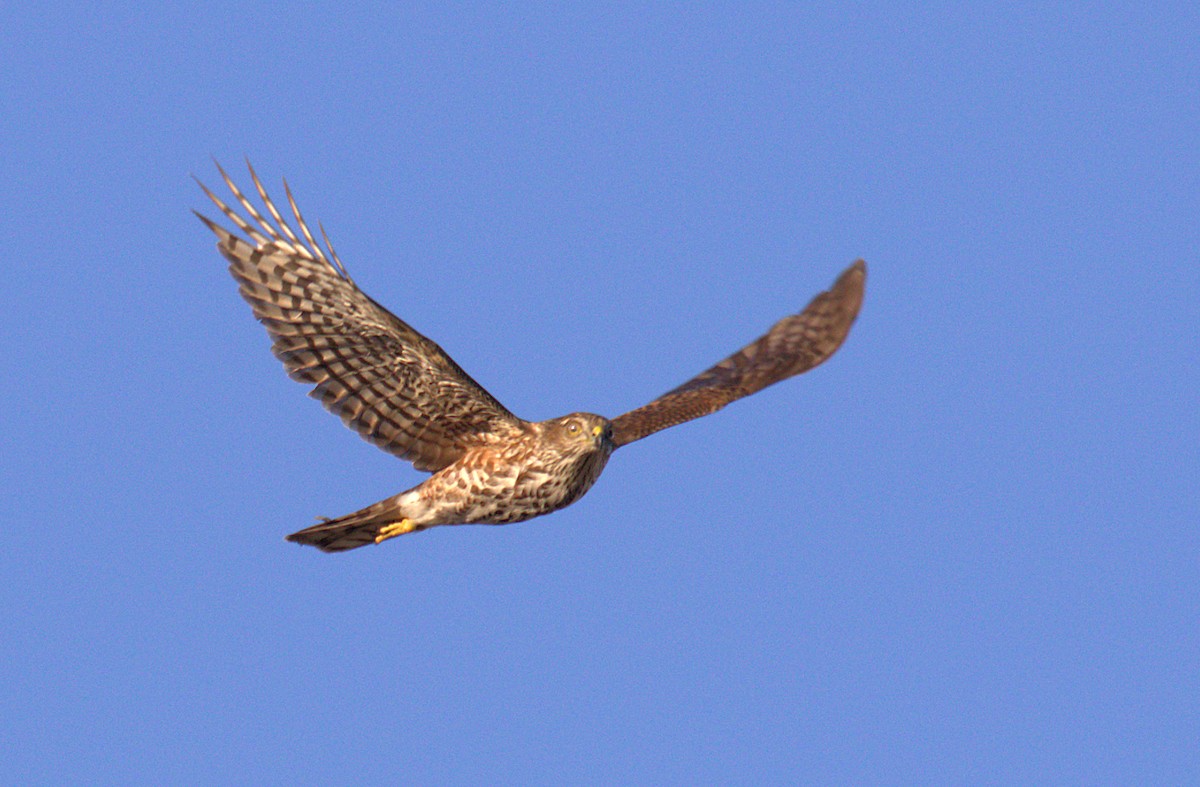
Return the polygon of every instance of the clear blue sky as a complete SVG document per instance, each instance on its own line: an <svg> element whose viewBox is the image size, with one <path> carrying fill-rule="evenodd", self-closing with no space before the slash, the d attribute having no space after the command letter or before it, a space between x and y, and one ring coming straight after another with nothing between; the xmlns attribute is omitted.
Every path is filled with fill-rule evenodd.
<svg viewBox="0 0 1200 787"><path fill-rule="evenodd" d="M7 45L0 88L0 199L4 211L3 414L0 682L0 781L137 783L513 782L1193 782L1200 779L1200 15L1192 2L1122 10L881 4L821 11L785 4L666 5L390 4L334 11L306 6L12 5L0 10ZM358 439L286 378L191 208L205 205L189 175L216 181L211 155L241 174L247 154L270 185L287 176L309 218L322 220L359 284L437 342L518 415L535 420L581 409L616 416L685 380L802 306L856 256L871 263L866 307L846 346L829 364L720 412L621 450L583 501L552 516L505 528L445 528L333 557L283 542L284 534L413 486L425 476Z"/></svg>

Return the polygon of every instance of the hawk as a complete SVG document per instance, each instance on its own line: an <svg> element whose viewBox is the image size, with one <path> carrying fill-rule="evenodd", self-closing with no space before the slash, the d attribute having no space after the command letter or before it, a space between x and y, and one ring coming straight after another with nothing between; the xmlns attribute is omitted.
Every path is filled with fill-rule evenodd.
<svg viewBox="0 0 1200 787"><path fill-rule="evenodd" d="M514 524L573 504L595 483L614 450L658 431L714 412L731 402L816 366L831 356L845 340L862 304L867 267L861 259L845 270L828 291L818 294L801 313L781 319L766 334L706 371L643 406L611 420L591 413L575 413L537 423L516 417L465 372L442 349L368 296L351 278L319 223L324 246L314 239L285 180L284 187L295 228L289 225L248 163L252 182L270 218L259 211L218 163L220 175L249 220L197 181L204 192L242 235L235 234L197 212L197 216L212 231L243 296L272 339L273 350L293 379L313 386L310 394L365 439L433 475L418 486L337 519L325 519L286 538L336 553L442 524Z"/></svg>

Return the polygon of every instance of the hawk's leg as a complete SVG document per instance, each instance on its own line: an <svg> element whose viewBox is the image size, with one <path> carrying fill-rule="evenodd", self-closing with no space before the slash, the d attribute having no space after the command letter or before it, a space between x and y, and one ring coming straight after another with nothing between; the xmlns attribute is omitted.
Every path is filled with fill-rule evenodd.
<svg viewBox="0 0 1200 787"><path fill-rule="evenodd" d="M410 519L405 518L399 522L387 525L381 528L375 539L375 543L378 544L388 539L419 530L419 526Z"/></svg>

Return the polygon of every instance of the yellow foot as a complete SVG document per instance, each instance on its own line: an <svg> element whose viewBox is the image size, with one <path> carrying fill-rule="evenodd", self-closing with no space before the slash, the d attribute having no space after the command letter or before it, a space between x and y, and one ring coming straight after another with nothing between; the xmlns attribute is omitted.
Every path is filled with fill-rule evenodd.
<svg viewBox="0 0 1200 787"><path fill-rule="evenodd" d="M413 532L419 528L412 520L406 518L397 523L390 524L381 529L375 539L375 543L378 544L391 538Z"/></svg>

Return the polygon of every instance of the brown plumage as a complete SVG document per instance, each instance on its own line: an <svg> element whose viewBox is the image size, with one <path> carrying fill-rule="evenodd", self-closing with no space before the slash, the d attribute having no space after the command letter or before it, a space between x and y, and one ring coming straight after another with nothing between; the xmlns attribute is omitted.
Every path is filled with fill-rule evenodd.
<svg viewBox="0 0 1200 787"><path fill-rule="evenodd" d="M712 413L729 403L820 364L839 349L862 304L866 267L860 259L844 271L830 290L817 295L803 312L780 320L766 334L708 370L644 406L609 421L595 414L577 413L538 423L527 422L510 413L436 345L367 296L347 274L322 227L324 249L314 238L285 182L286 196L299 233L281 215L251 167L251 179L271 219L264 217L218 165L222 177L249 221L201 184L203 191L245 237L238 236L200 214L196 214L214 233L242 294L272 338L274 351L293 379L314 386L310 393L365 439L434 475L410 490L343 517L325 521L288 536L288 540L314 545L326 551L341 551L442 524L505 524L529 519L565 507L581 497L598 478L613 450L660 430Z"/></svg>

